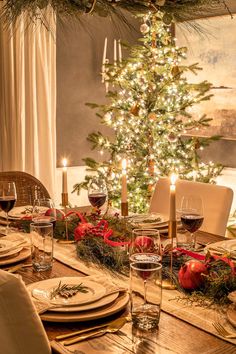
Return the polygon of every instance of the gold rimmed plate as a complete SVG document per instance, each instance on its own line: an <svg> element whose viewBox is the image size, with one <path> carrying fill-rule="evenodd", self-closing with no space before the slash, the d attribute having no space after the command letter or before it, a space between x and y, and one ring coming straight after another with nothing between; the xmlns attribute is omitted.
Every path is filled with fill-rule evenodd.
<svg viewBox="0 0 236 354"><path fill-rule="evenodd" d="M23 260L27 259L31 254L31 252L30 248L23 248L21 251L14 256L7 257L0 259L0 266L8 265L11 264L16 263Z"/></svg>
<svg viewBox="0 0 236 354"><path fill-rule="evenodd" d="M46 301L53 305L62 306L82 305L85 304L90 303L102 298L106 292L106 288L102 285L93 281L85 279L86 277L63 277L59 278L56 278L44 280L36 284L31 293L34 298L42 301ZM63 296L58 295L52 298L52 293L58 286L60 282L61 285L66 284L71 285L77 285L81 284L87 292L82 292L78 291L75 295L67 298L61 297Z"/></svg>
<svg viewBox="0 0 236 354"><path fill-rule="evenodd" d="M0 253L0 259L9 258L7 257L12 257L20 252L23 248L23 246L18 246L20 247L15 247L11 250L7 252L4 253Z"/></svg>
<svg viewBox="0 0 236 354"><path fill-rule="evenodd" d="M231 258L235 260L236 258L236 240L234 239L225 240L214 243L209 244L205 247L204 251L205 253L209 252L210 254L217 255L221 255L228 254L230 258Z"/></svg>
<svg viewBox="0 0 236 354"><path fill-rule="evenodd" d="M53 312L49 311L41 315L40 316L43 321L58 322L83 322L107 317L112 315L120 311L126 307L129 301L129 296L127 293L123 293L118 296L116 300L105 306L94 309L90 311L77 312L65 313Z"/></svg>
<svg viewBox="0 0 236 354"><path fill-rule="evenodd" d="M77 305L58 307L50 308L50 312L63 312L68 313L78 311L87 311L102 307L115 301L119 295L119 291L117 290L118 291L111 294L106 295L106 294L100 299L91 303L86 304L82 305ZM28 285L27 287L31 295L34 287L38 286L39 282ZM81 277L81 283L82 281L84 277Z"/></svg>
<svg viewBox="0 0 236 354"><path fill-rule="evenodd" d="M13 242L9 240L7 240L3 238L1 238L0 241L0 255L8 252L14 247L14 242Z"/></svg>

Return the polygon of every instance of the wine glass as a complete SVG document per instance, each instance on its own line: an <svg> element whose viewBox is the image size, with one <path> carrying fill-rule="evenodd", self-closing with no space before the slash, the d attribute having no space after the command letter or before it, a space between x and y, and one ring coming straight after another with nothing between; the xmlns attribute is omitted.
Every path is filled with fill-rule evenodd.
<svg viewBox="0 0 236 354"><path fill-rule="evenodd" d="M204 219L203 212L203 207L202 198L199 196L195 195L191 195L189 196L183 196L181 203L180 215L183 228L189 232L190 232L191 238L191 244L189 248L193 250L196 250L196 236L195 232L201 227Z"/></svg>
<svg viewBox="0 0 236 354"><path fill-rule="evenodd" d="M9 211L13 208L16 202L17 198L15 183L14 182L6 181L0 181L0 209L2 209L6 214L7 223L6 230L5 230L7 235L9 231L8 215Z"/></svg>
<svg viewBox="0 0 236 354"><path fill-rule="evenodd" d="M53 225L53 229L55 228L57 217L57 213L53 200L49 198L45 198L43 199L35 199L34 201L32 213L32 220L33 222L42 223L52 223Z"/></svg>
<svg viewBox="0 0 236 354"><path fill-rule="evenodd" d="M107 194L107 189L106 184L104 180L98 177L94 177L91 181L88 188L88 198L91 205L99 211L100 211L100 209L104 204L106 202L108 193Z"/></svg>

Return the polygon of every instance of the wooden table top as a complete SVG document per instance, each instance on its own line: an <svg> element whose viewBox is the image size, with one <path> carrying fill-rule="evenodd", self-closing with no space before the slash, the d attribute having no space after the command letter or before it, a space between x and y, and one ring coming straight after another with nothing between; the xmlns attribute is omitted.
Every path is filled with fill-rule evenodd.
<svg viewBox="0 0 236 354"><path fill-rule="evenodd" d="M191 325L166 313L162 312L158 332L152 335L139 333L133 329L130 323L126 325L120 334L107 334L101 337L92 339L82 342L78 345L79 351L75 354L124 354L128 353L147 354L165 354L170 353L193 354L236 354L236 347L232 344L230 344ZM33 272L31 268L25 268L17 273L21 274L26 284L53 277L70 276L77 276L82 274L55 260L51 271L38 273ZM71 332L71 331L102 323L108 319L100 320L83 323L54 323L44 322L45 329L50 340L53 340L57 335ZM197 240L201 243L214 242L223 238L215 235L207 234L203 232L198 232ZM128 312L128 309L109 318L114 319Z"/></svg>

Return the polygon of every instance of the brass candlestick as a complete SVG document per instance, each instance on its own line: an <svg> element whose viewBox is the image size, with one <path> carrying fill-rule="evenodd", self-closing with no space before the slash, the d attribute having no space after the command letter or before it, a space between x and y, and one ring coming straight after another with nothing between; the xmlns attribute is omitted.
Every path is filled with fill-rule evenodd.
<svg viewBox="0 0 236 354"><path fill-rule="evenodd" d="M67 209L69 205L68 197L68 193L61 193L62 201L62 207L63 205L65 216L67 213ZM69 240L68 233L68 222L66 217L65 219L65 228L66 236L66 240L61 240L57 241L60 243L69 244L76 242L72 240Z"/></svg>
<svg viewBox="0 0 236 354"><path fill-rule="evenodd" d="M171 220L169 221L168 230L168 239L172 240L171 241L170 260L170 279L164 280L162 284L162 287L165 289L173 290L177 288L176 287L173 283L173 239L176 238L177 232L177 224L176 220Z"/></svg>
<svg viewBox="0 0 236 354"><path fill-rule="evenodd" d="M62 207L63 205L64 209L66 209L69 203L68 200L68 193L61 193L62 203Z"/></svg>
<svg viewBox="0 0 236 354"><path fill-rule="evenodd" d="M121 215L124 216L128 216L128 202L121 202Z"/></svg>

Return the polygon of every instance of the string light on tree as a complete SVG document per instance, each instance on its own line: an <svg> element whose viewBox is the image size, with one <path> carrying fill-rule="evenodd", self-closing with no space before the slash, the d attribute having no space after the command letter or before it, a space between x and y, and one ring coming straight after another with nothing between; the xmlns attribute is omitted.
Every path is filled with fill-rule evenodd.
<svg viewBox="0 0 236 354"><path fill-rule="evenodd" d="M222 170L222 166L213 163L203 164L198 152L218 137L204 138L196 138L190 136L193 129L208 126L210 121L206 116L198 117L191 117L192 107L204 100L210 99L209 91L211 84L206 81L192 84L187 81L186 77L188 72L196 73L200 69L197 64L187 65L181 62L186 58L186 48L175 47L175 40L171 34L169 23L165 24L166 18L161 12L151 13L139 16L143 20L140 29L143 36L141 45L136 45L130 49L130 57L118 65L109 67L106 73L112 88L108 96L108 104L99 106L91 104L92 108L97 107L101 122L113 129L115 135L111 138L103 137L101 133L91 133L87 139L92 143L92 147L109 154L108 160L100 163L90 158L85 159L86 164L92 171L96 171L101 175L99 167L106 166L109 171L101 176L106 179L110 199L115 207L119 207L121 200L121 179L120 158L125 155L130 164L127 170L128 191L130 200L129 210L135 212L143 212L147 210L153 186L159 176L169 176L172 171L176 171L180 178L194 179L205 182L212 182ZM79 191L90 183L87 175L85 181L76 185L75 190ZM114 186L114 178L110 177L114 171L116 176L120 176Z"/></svg>

